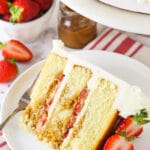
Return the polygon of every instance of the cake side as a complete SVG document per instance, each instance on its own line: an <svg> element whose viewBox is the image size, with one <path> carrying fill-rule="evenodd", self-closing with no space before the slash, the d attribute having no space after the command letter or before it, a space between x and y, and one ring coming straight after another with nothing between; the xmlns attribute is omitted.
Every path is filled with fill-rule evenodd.
<svg viewBox="0 0 150 150"><path fill-rule="evenodd" d="M63 72L66 65L67 59L64 57L62 57L54 53L50 53L39 76L33 88L31 96L31 101L29 105L28 105L21 118L21 121L24 126L29 130L35 133L36 135L36 130L40 124L39 122L42 119L41 124L44 124L44 120L45 121L43 117L47 115L47 113L46 109L48 109L52 103L52 101L57 90L60 85L61 81L63 78Z"/></svg>
<svg viewBox="0 0 150 150"><path fill-rule="evenodd" d="M116 108L114 110L113 105L117 95L118 89L117 85L105 79L100 79L100 77L97 81L97 85L89 94L88 98L89 100L87 108L80 119L78 123L76 123L74 127L62 145L61 149L64 150L74 150L78 149L87 150L94 150L98 148L102 143L104 139L114 124L112 124L116 121L118 112Z"/></svg>
<svg viewBox="0 0 150 150"><path fill-rule="evenodd" d="M56 100L57 102L56 106L51 113L49 117L48 121L45 126L42 130L41 134L39 134L39 138L52 144L53 146L58 148L63 141L64 138L68 132L68 128L72 122L70 121L73 116L74 110L80 99L81 93L86 89L88 81L91 77L92 76L92 72L89 69L82 66L77 65L73 65L73 67L69 74L69 75L65 84L64 88L61 92L60 97Z"/></svg>

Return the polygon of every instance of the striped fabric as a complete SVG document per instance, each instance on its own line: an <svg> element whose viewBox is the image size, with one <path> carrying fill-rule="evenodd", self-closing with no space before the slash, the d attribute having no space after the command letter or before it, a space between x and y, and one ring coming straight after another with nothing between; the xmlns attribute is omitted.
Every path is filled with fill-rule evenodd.
<svg viewBox="0 0 150 150"><path fill-rule="evenodd" d="M125 34L117 30L115 30L111 28L107 28L107 29L103 31L104 32L93 41L84 48L87 49L92 50L96 49L98 50L109 51L114 52L126 55L130 57L132 57L136 59L149 66L150 66L150 48L144 46L140 43L131 38ZM10 150L6 142L3 138L2 132L0 132L0 150Z"/></svg>
<svg viewBox="0 0 150 150"><path fill-rule="evenodd" d="M117 30L111 28L107 28L107 29L103 31L104 32L93 41L84 48L87 49L94 50L94 49L106 51L114 52L129 56L129 57L133 57L133 58L138 60L147 65L150 66L150 48L143 46L144 45L140 43L135 40L124 33L121 32Z"/></svg>
<svg viewBox="0 0 150 150"><path fill-rule="evenodd" d="M10 150L10 149L7 144L3 137L2 132L0 132L0 150Z"/></svg>

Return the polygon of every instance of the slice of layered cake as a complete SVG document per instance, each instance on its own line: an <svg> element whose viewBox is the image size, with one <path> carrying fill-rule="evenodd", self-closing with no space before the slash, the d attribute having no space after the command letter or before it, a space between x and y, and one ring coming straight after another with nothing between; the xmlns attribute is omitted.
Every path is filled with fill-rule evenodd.
<svg viewBox="0 0 150 150"><path fill-rule="evenodd" d="M143 95L139 89L132 86L114 76L100 68L77 58L60 49L59 47L55 46L54 50L50 54L47 59L36 83L34 86L31 96L31 101L22 115L21 120L21 124L36 136L40 140L44 141L56 149L65 150L95 150L102 147L104 141L108 136L114 127L114 125L117 121L120 113L124 117L135 114L142 109L150 110L150 106L147 99ZM55 41L57 45L61 45L61 41ZM132 107L127 107L134 103L136 104ZM130 103L126 106L124 106L125 103Z"/></svg>

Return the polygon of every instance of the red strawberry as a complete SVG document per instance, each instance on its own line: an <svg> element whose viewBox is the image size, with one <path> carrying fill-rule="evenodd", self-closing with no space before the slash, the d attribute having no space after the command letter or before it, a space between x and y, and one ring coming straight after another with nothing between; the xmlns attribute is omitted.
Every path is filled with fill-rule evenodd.
<svg viewBox="0 0 150 150"><path fill-rule="evenodd" d="M39 2L40 7L42 11L48 10L52 4L52 1L54 0L35 0L38 4Z"/></svg>
<svg viewBox="0 0 150 150"><path fill-rule="evenodd" d="M129 137L134 137L134 136L136 137L140 135L142 133L143 129L143 125L149 122L150 122L149 120L147 120L145 119L149 116L148 115L145 109L142 109L139 114L138 112L135 116L129 117L128 116L125 120L124 118L123 121L121 121L117 128L116 132L121 135L124 130L126 132L126 136Z"/></svg>
<svg viewBox="0 0 150 150"><path fill-rule="evenodd" d="M46 113L45 111L40 118L38 124L37 123L36 129L37 131L42 128L42 126L46 123L48 115L47 111Z"/></svg>
<svg viewBox="0 0 150 150"><path fill-rule="evenodd" d="M113 135L107 139L107 140L104 146L103 150L134 150L134 147L132 143L126 140L126 138L117 134L115 134Z"/></svg>
<svg viewBox="0 0 150 150"><path fill-rule="evenodd" d="M10 20L11 15L9 14L5 14L7 15L3 15L2 18L3 20L8 21Z"/></svg>
<svg viewBox="0 0 150 150"><path fill-rule="evenodd" d="M13 22L25 22L33 19L39 16L40 8L39 4L32 0L15 0L12 4L11 8L10 6L11 20Z"/></svg>
<svg viewBox="0 0 150 150"><path fill-rule="evenodd" d="M84 104L84 102L88 94L88 89L86 88L84 89L83 89L80 95L79 100L75 106L74 109L73 113L74 115L78 115L78 114L81 110Z"/></svg>
<svg viewBox="0 0 150 150"><path fill-rule="evenodd" d="M0 63L0 82L2 83L3 82L7 82L13 79L17 76L18 71L17 66L15 63L15 62L8 60L1 60Z"/></svg>
<svg viewBox="0 0 150 150"><path fill-rule="evenodd" d="M68 125L68 129L73 128L73 126L76 120L76 117L74 116L72 116L70 120Z"/></svg>
<svg viewBox="0 0 150 150"><path fill-rule="evenodd" d="M8 2L10 1L6 0L0 0L0 13L1 15L5 15L9 13L9 11Z"/></svg>
<svg viewBox="0 0 150 150"><path fill-rule="evenodd" d="M2 55L6 58L13 58L17 60L18 61L28 61L32 59L32 54L30 50L22 43L17 40L10 40L4 44L2 44Z"/></svg>

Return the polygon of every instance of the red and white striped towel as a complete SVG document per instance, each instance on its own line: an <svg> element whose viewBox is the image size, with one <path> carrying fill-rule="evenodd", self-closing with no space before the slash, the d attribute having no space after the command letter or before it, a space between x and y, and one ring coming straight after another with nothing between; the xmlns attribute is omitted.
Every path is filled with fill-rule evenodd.
<svg viewBox="0 0 150 150"><path fill-rule="evenodd" d="M130 37L126 34L119 31L111 28L107 28L107 29L103 31L104 32L93 41L84 48L92 50L96 49L105 51L109 51L119 53L125 55L126 55L133 58L138 60L148 66L150 66L150 48L145 46L137 41Z"/></svg>
<svg viewBox="0 0 150 150"><path fill-rule="evenodd" d="M148 66L150 66L150 48L143 46L144 45L131 38L127 35L126 34L121 32L117 30L115 30L111 28L108 28L102 32L97 38L85 47L85 49L89 49L92 50L97 49L105 51L110 51L123 54L136 59L140 61ZM3 150L10 150L6 142L3 138L1 131L0 134L0 149Z"/></svg>
<svg viewBox="0 0 150 150"><path fill-rule="evenodd" d="M7 144L3 137L3 135L1 131L0 134L0 149L3 150L10 150L10 149Z"/></svg>

